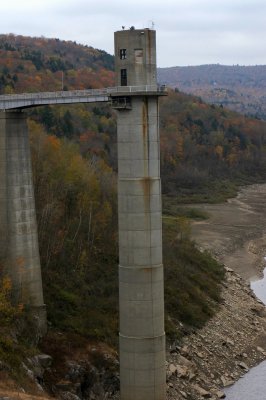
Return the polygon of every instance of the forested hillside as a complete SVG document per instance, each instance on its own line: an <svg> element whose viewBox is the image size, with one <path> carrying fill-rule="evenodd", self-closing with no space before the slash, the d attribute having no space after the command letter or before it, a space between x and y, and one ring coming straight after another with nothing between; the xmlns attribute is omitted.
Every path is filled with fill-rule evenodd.
<svg viewBox="0 0 266 400"><path fill-rule="evenodd" d="M210 104L222 104L227 107L238 112L264 119L266 119L266 99L265 95L266 83L266 65L248 66L238 66L240 65L228 66L216 64L214 65L207 65L180 67L159 68L158 73L159 81L173 88L177 88L181 91L199 96Z"/></svg>
<svg viewBox="0 0 266 400"><path fill-rule="evenodd" d="M91 47L79 45L77 43L69 41L60 41L59 39L33 38L8 34L10 35L0 35L0 93L12 93L42 91L46 91L80 89L96 88L106 86L112 86L113 82L113 57L104 51L95 49Z"/></svg>
<svg viewBox="0 0 266 400"><path fill-rule="evenodd" d="M114 112L109 105L85 105L42 107L28 111L31 136L41 255L47 292L53 302L57 300L69 303L70 310L78 309L79 298L75 296L73 287L68 291L69 282L79 288L83 287L78 281L85 283L84 277L88 272L88 265L92 266L91 278L105 281L105 265L117 265L116 190L117 151L116 146L116 121ZM248 118L227 110L221 106L208 105L196 97L169 90L169 96L161 101L161 158L163 191L167 208L169 196L174 196L175 201L218 201L235 194L236 185L265 179L266 163L266 122ZM2 93L60 89L63 75L65 89L80 89L90 87L109 86L113 84L113 57L103 51L57 39L35 38L11 35L0 35L1 58L0 75ZM68 322L56 315L64 309L56 306L54 321L75 326L75 318L69 313ZM73 272L73 280L66 279L64 291L58 290L56 275L61 278ZM84 296L93 293L90 277L84 288ZM113 307L111 302L106 302L106 319L110 316L109 307ZM97 290L114 291L102 283ZM97 292L97 298L104 301L103 293ZM104 306L99 304L99 309L103 310Z"/></svg>
<svg viewBox="0 0 266 400"><path fill-rule="evenodd" d="M108 342L115 347L118 333L117 242L117 190L116 185L117 163L116 136L116 115L109 105L84 105L45 107L27 110L30 134L42 270L50 331L72 332L92 340ZM189 218L207 218L198 214L193 208L180 212L177 207L177 202L210 201L221 201L235 194L238 184L266 180L266 122L248 118L219 106L205 104L200 98L169 89L169 96L162 100L160 105L161 143L161 165L164 200L164 245L166 320L167 334L172 338L178 338L203 324L214 312L219 302L220 284L223 277L223 268L208 255L199 251L189 239ZM62 86L62 75L64 89L80 89L113 85L113 58L105 52L70 42L62 42L56 39L32 38L10 35L0 35L0 84L2 93L47 90L60 90ZM0 359L8 359L5 343L12 343L12 337L0 341ZM7 307L9 290L0 306L0 318Z"/></svg>
<svg viewBox="0 0 266 400"><path fill-rule="evenodd" d="M265 172L265 123L256 119L249 119L226 110L225 106L207 106L199 98L187 96L177 91L170 92L168 98L162 101L161 108L162 169L164 193L181 193L184 200L184 193L201 193L206 199L211 198L207 185L215 189L214 181L218 186L217 190L221 192L221 181L226 182L225 195L229 195L233 183L249 182L255 179L263 179ZM113 85L113 57L105 52L68 41L61 41L57 39L33 38L11 35L0 35L0 89L2 93L45 90L74 89L94 88ZM115 115L109 106L74 105L67 107L45 107L29 111L31 118L43 125L46 131L58 137L66 137L78 143L81 149L82 155L91 154L102 157L116 171L116 128ZM159 69L159 79L174 85L175 79L179 79L178 84L189 90L211 84L216 91L217 86L229 85L231 90L239 85L247 90L253 90L254 95L265 88L265 67L228 67L210 66ZM242 98L243 102L248 102L249 97L243 93Z"/></svg>
<svg viewBox="0 0 266 400"><path fill-rule="evenodd" d="M266 174L266 122L261 120L247 118L237 113L227 110L221 106L208 105L199 98L176 91L169 91L168 96L161 104L161 163L164 193L179 195L184 202L188 193L188 201L196 200L219 201L223 200L223 194L228 197L235 184L248 183L255 181L265 180ZM214 193L218 193L218 198L212 197Z"/></svg>

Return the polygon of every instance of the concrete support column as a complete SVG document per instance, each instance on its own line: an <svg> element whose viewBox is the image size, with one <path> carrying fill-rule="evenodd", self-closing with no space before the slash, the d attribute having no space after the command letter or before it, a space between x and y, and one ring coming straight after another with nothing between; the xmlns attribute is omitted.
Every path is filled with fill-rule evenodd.
<svg viewBox="0 0 266 400"><path fill-rule="evenodd" d="M1 207L0 218L1 231L0 248L0 256L6 272L10 277L12 281L14 296L15 301L30 305L33 310L37 321L38 329L41 335L46 329L46 312L43 300L43 295L39 252L35 209L34 192L32 180L31 158L30 153L28 132L26 120L26 115L20 111L11 111L7 112L0 112L0 162L1 170L0 203Z"/></svg>
<svg viewBox="0 0 266 400"><path fill-rule="evenodd" d="M119 231L119 262L120 332L120 378L121 400L165 400L165 349L163 276L162 253L161 202L159 133L158 118L158 96L153 96L131 97L132 109L118 111L117 123L118 141L118 191Z"/></svg>
<svg viewBox="0 0 266 400"><path fill-rule="evenodd" d="M7 224L7 175L6 177L7 161L6 157L7 155L7 149L5 127L5 120L1 117L3 113L0 113L0 273L2 272L6 261L7 251L7 233L8 229Z"/></svg>

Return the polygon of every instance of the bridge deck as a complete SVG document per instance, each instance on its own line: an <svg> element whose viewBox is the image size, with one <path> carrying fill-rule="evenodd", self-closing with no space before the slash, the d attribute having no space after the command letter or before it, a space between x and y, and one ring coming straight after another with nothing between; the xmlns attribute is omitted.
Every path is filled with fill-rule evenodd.
<svg viewBox="0 0 266 400"><path fill-rule="evenodd" d="M33 107L45 105L66 104L82 103L101 102L105 102L109 101L111 97L124 96L130 96L146 94L151 95L165 95L166 91L164 86L150 85L144 86L121 86L98 89L78 90L66 91L46 92L0 95L0 110L22 109L23 108Z"/></svg>

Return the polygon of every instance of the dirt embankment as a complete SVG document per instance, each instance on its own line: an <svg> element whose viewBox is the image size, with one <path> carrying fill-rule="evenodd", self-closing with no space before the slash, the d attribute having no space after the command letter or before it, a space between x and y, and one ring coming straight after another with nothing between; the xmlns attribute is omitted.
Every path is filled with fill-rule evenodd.
<svg viewBox="0 0 266 400"><path fill-rule="evenodd" d="M226 265L226 278L222 288L222 302L219 312L198 332L184 339L181 344L174 344L169 351L167 371L168 381L168 399L191 399L195 400L205 398L215 399L224 398L223 388L231 384L244 374L254 365L266 358L266 310L264 305L256 299L249 286L249 281L260 277L263 268L265 263L263 258L266 254L266 206L265 201L266 185L253 185L242 189L237 197L221 205L197 205L211 216L208 221L196 223L192 226L192 236L200 248L209 250L217 259Z"/></svg>
<svg viewBox="0 0 266 400"><path fill-rule="evenodd" d="M265 200L266 192L266 184L261 185L253 185L246 187L241 190L236 198L230 199L227 203L211 205L207 204L197 205L196 207L208 213L210 218L205 221L195 223L192 227L192 237L197 243L200 248L209 250L213 255L227 266L233 269L244 279L248 281L254 278L259 278L263 266L262 261L262 256L266 254L266 204Z"/></svg>

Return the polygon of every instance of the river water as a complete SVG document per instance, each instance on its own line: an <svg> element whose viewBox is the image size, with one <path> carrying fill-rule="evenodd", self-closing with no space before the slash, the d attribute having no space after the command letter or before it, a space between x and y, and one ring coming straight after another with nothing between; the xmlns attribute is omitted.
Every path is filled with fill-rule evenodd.
<svg viewBox="0 0 266 400"><path fill-rule="evenodd" d="M224 391L226 395L227 400L266 400L266 360L257 366L251 369L244 377L240 379L232 386ZM261 280L255 281L250 283L252 289L258 298L266 304L266 267L264 270L264 275Z"/></svg>
<svg viewBox="0 0 266 400"><path fill-rule="evenodd" d="M253 290L257 297L266 305L266 267L263 272L263 278L257 281L251 281L250 285L252 290Z"/></svg>

